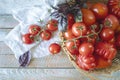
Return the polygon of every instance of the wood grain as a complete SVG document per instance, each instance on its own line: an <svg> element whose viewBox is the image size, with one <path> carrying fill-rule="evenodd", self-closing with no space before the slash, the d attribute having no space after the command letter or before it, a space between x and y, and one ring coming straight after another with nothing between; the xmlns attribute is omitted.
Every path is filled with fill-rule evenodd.
<svg viewBox="0 0 120 80"><path fill-rule="evenodd" d="M5 80L49 80L47 79L52 80L94 80L92 79L91 79L85 76L81 73L80 74L77 70L73 69L27 69L20 68L16 69L0 69L0 79ZM95 76L94 77L98 79L96 80L118 80L120 79L119 75L118 77L114 76L110 77L109 78L101 75L94 74L91 76ZM119 74L119 73L120 72L116 73Z"/></svg>
<svg viewBox="0 0 120 80"><path fill-rule="evenodd" d="M48 56L40 58L32 59L30 65L29 64L28 68L73 68L72 64L71 64L66 55L56 55L54 56ZM13 55L0 55L0 67L5 68L5 67L10 68L8 67L15 68L19 67L19 65L18 61L15 57L14 55Z"/></svg>
<svg viewBox="0 0 120 80"><path fill-rule="evenodd" d="M52 80L86 80L88 79L84 77L84 76L74 69L0 69L0 79L13 80L49 80L47 79Z"/></svg>
<svg viewBox="0 0 120 80"><path fill-rule="evenodd" d="M5 15L0 15L0 28L5 28L3 29L10 28L14 28L18 23L19 22L15 20L12 15L7 15L3 14Z"/></svg>

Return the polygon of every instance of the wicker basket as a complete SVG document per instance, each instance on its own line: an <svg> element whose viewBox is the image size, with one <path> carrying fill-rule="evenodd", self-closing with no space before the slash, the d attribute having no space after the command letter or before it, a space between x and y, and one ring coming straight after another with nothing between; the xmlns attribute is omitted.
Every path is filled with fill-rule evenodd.
<svg viewBox="0 0 120 80"><path fill-rule="evenodd" d="M108 76L106 77L112 77L108 74L112 74L110 73L120 70L120 54L117 54L117 57L113 60L112 64L113 65L107 68L101 69L97 69L90 71L85 71L79 68L75 61L76 59L76 57L71 55L70 53L65 46L65 43L63 42L62 47L64 51L68 57L69 59L72 63L75 68L80 72L86 76L92 79L93 80L99 80L94 77L90 75L90 73L95 74L102 74L103 75L104 74ZM89 0L87 1L92 3L101 2L105 3L108 1L106 0ZM62 42L64 40L63 33L60 33L60 35Z"/></svg>

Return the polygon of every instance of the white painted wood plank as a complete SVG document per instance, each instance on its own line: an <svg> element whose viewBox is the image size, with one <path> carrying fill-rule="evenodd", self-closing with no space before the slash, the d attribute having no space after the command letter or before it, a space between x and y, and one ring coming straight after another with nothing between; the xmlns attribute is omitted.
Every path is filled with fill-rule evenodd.
<svg viewBox="0 0 120 80"><path fill-rule="evenodd" d="M31 7L36 5L40 5L42 3L40 2L44 0L0 0L0 14L7 14L5 13L10 14L12 13L12 10L19 8L27 7Z"/></svg>
<svg viewBox="0 0 120 80"><path fill-rule="evenodd" d="M0 41L3 41L5 37L12 29L0 29Z"/></svg>
<svg viewBox="0 0 120 80"><path fill-rule="evenodd" d="M27 67L32 68L73 68L73 66L69 60L68 59L66 55L60 54L62 55L57 55L44 57L42 58L32 59L30 65ZM18 59L17 61L16 58L13 56L15 55L0 55L0 67L10 67L14 68L19 67Z"/></svg>
<svg viewBox="0 0 120 80"><path fill-rule="evenodd" d="M13 54L13 53L9 47L3 42L0 41L0 55L4 55Z"/></svg>
<svg viewBox="0 0 120 80"><path fill-rule="evenodd" d="M0 79L5 80L86 80L86 78L75 70L76 69L0 69Z"/></svg>
<svg viewBox="0 0 120 80"><path fill-rule="evenodd" d="M93 79L89 79L91 78L87 77L80 73L75 69L7 69L3 68L5 69L0 69L0 79L3 80L95 80ZM102 76L103 75L98 75L94 74L93 76L96 78L98 79L96 80L120 80L120 76L119 76L115 74L110 77ZM117 72L117 74L120 74L120 72Z"/></svg>
<svg viewBox="0 0 120 80"><path fill-rule="evenodd" d="M14 28L18 23L19 22L15 20L12 15L0 15L0 28Z"/></svg>

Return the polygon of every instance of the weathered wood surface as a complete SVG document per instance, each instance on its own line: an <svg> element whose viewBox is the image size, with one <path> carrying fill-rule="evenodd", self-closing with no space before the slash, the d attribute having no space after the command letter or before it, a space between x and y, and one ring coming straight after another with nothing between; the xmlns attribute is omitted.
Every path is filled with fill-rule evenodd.
<svg viewBox="0 0 120 80"><path fill-rule="evenodd" d="M41 58L36 59L32 59L31 63L28 67L24 68L20 68L18 62L14 56L13 53L8 46L5 45L5 43L3 43L3 41L5 37L18 23L10 14L12 13L11 9L16 9L22 7L37 5L42 1L40 0L5 0L0 0L0 80L49 80L47 79L52 80L90 80L90 78L85 78L87 77L80 73L75 69L74 68L68 59L65 54L58 55L52 56L48 56ZM117 72L113 74L112 77L108 77L101 74L101 75L94 74L93 76L95 76L100 79L97 80L120 80L120 75L119 77L120 72Z"/></svg>

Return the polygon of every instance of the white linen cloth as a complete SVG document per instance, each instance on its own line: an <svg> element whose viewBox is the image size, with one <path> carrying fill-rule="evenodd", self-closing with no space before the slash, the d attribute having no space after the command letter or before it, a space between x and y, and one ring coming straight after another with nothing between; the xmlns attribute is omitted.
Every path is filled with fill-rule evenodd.
<svg viewBox="0 0 120 80"><path fill-rule="evenodd" d="M51 0L53 1L47 0L41 0L40 6L32 7L27 7L14 10L13 11L13 15L15 19L19 21L19 24L7 35L5 39L5 43L9 46L14 53L17 59L18 59L20 55L21 55L27 51L30 50L32 54L32 57L37 58L45 56L50 55L50 53L48 49L49 45L52 43L56 42L60 42L59 33L58 31L54 33L54 34L50 40L48 41L39 41L29 45L23 43L21 38L22 34L28 33L28 31L29 25L33 24L37 24L43 27L44 27L46 23L47 23L49 19L50 21L50 13L54 11L49 5L49 4L53 4L51 5L56 6L58 4L63 3L66 1L64 0ZM37 21L42 20L42 22L39 22Z"/></svg>

